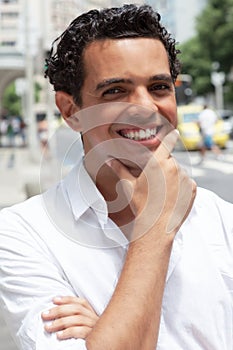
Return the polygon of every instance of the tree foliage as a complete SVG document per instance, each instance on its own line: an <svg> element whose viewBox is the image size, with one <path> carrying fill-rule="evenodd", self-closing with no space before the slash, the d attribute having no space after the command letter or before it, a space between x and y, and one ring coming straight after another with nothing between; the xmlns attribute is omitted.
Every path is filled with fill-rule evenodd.
<svg viewBox="0 0 233 350"><path fill-rule="evenodd" d="M16 91L15 82L11 82L7 87L4 92L3 97L3 106L4 110L6 110L8 115L21 115L22 117L22 97L18 96ZM39 102L40 96L40 92L42 89L39 83L35 81L34 88L34 100L35 102Z"/></svg>
<svg viewBox="0 0 233 350"><path fill-rule="evenodd" d="M17 95L14 81L13 83L9 84L7 88L5 89L3 97L3 107L7 112L7 114L12 115L21 115L21 98Z"/></svg>
<svg viewBox="0 0 233 350"><path fill-rule="evenodd" d="M219 62L219 70L225 72L227 78L225 86L226 90L225 99L233 100L233 85L229 78L231 70L233 70L233 0L209 0L202 13L197 17L196 24L196 36L183 44L180 48L182 52L181 59L183 67L182 72L184 73L191 74L193 78L193 86L194 90L198 95L202 95L214 90L210 78L214 62Z"/></svg>

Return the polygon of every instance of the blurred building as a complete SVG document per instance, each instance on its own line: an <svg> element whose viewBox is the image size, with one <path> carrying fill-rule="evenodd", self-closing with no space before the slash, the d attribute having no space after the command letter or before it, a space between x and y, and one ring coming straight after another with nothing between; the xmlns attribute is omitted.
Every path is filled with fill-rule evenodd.
<svg viewBox="0 0 233 350"><path fill-rule="evenodd" d="M24 56L27 45L30 49L31 53L34 58L34 69L36 73L43 75L43 64L45 52L49 50L54 39L63 32L64 28L70 23L72 19L80 14L93 8L97 8L122 5L128 1L122 0L89 0L85 1L81 0L0 0L0 110L1 108L1 97L4 89L12 80L25 75L25 63ZM177 41L182 42L192 37L195 33L195 19L206 4L207 0L150 0L142 1L138 0L137 3L148 3L161 13L163 22L175 37Z"/></svg>
<svg viewBox="0 0 233 350"><path fill-rule="evenodd" d="M198 16L206 5L208 0L188 0L190 1L182 0L165 0L166 4L162 7L162 16L163 22L169 29L169 30L178 42L182 43L194 36L195 34L196 17ZM152 0L147 2L151 2L155 7L157 2Z"/></svg>
<svg viewBox="0 0 233 350"><path fill-rule="evenodd" d="M65 26L77 15L92 8L96 8L111 6L116 6L124 4L125 0L90 0L86 1L78 0L0 0L0 51L15 52L23 52L25 29L25 10L29 11L29 22L31 42L31 46L34 46L34 52L38 47L38 41L43 41L43 45L47 50L54 38L64 30ZM183 42L195 34L195 19L206 4L207 0L148 0L145 2L151 5L162 14L163 23L167 25L169 29L179 42ZM137 1L137 3L144 3L144 1Z"/></svg>
<svg viewBox="0 0 233 350"><path fill-rule="evenodd" d="M17 43L17 38L19 18L21 13L22 13L22 2L15 0L0 0L0 46L1 50L5 48L8 50L12 51L15 47Z"/></svg>
<svg viewBox="0 0 233 350"><path fill-rule="evenodd" d="M20 50L22 45L25 27L26 11L29 16L28 20L31 31L31 35L34 40L49 32L50 36L54 36L55 33L59 33L69 22L80 9L79 1L75 0L0 0L0 49L5 48L8 50Z"/></svg>
<svg viewBox="0 0 233 350"><path fill-rule="evenodd" d="M38 76L36 79L40 79L39 75L43 77L43 65L45 52L49 49L54 38L60 34L73 18L75 14L79 14L82 10L83 5L79 6L83 2L75 0L0 0L0 113L1 111L1 102L4 91L8 84L18 78L23 78L26 74L27 49L32 57L33 63L33 70ZM23 95L23 90L24 84L21 83L16 86L20 86L19 92Z"/></svg>

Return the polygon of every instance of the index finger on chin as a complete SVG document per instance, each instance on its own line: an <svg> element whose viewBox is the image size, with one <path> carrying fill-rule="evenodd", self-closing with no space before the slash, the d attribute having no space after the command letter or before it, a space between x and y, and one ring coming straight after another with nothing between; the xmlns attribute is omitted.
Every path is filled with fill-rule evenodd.
<svg viewBox="0 0 233 350"><path fill-rule="evenodd" d="M174 148L179 136L179 133L177 129L174 129L165 136L161 142L161 143L155 152L156 156L160 158L169 158L170 155Z"/></svg>

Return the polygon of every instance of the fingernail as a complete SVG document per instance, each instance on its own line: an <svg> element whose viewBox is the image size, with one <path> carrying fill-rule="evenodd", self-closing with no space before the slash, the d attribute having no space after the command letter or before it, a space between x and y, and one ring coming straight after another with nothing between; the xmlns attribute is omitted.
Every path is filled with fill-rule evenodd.
<svg viewBox="0 0 233 350"><path fill-rule="evenodd" d="M59 331L58 333L57 331L57 336L58 338L62 338L63 334L63 331Z"/></svg>
<svg viewBox="0 0 233 350"><path fill-rule="evenodd" d="M52 326L52 322L50 322L46 324L44 328L46 329L44 330L50 331L50 330Z"/></svg>
<svg viewBox="0 0 233 350"><path fill-rule="evenodd" d="M62 300L62 298L58 296L56 297L54 297L53 300L54 302L58 302Z"/></svg>
<svg viewBox="0 0 233 350"><path fill-rule="evenodd" d="M42 312L43 317L44 316L49 315L50 311L51 310L46 310Z"/></svg>

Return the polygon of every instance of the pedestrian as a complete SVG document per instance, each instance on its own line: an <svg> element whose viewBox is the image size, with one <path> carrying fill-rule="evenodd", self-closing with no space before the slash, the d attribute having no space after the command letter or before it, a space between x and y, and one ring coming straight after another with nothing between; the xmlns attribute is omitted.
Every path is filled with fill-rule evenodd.
<svg viewBox="0 0 233 350"><path fill-rule="evenodd" d="M37 122L37 129L38 135L41 151L47 153L48 151L48 123L46 119L42 119Z"/></svg>
<svg viewBox="0 0 233 350"><path fill-rule="evenodd" d="M22 141L21 142L22 147L25 147L27 144L26 137L26 133L27 125L22 117L21 116L19 117L20 123L20 133L19 131L21 138Z"/></svg>
<svg viewBox="0 0 233 350"><path fill-rule="evenodd" d="M14 147L15 145L15 135L13 123L13 117L9 117L7 121L7 133L8 143L8 147Z"/></svg>
<svg viewBox="0 0 233 350"><path fill-rule="evenodd" d="M76 18L55 43L47 60L46 73L55 90L57 105L66 123L74 130L82 133L84 155L77 155L77 164L63 180L43 194L1 211L0 220L0 285L3 310L20 349L66 349L137 350L152 349L167 350L174 349L197 350L222 349L229 350L233 348L233 219L233 205L224 201L212 192L196 187L195 183L179 165L172 154L178 135L176 131L177 119L174 83L180 70L178 55L174 40L160 22L160 15L149 6L124 5L124 6L91 11Z"/></svg>
<svg viewBox="0 0 233 350"><path fill-rule="evenodd" d="M218 117L216 113L210 108L206 105L204 105L203 109L200 113L198 117L198 123L199 125L202 138L201 144L200 146L201 162L205 159L206 153L207 150L211 150L216 156L216 157L220 159L221 151L216 143L215 145L214 138L214 131L215 125L218 119Z"/></svg>
<svg viewBox="0 0 233 350"><path fill-rule="evenodd" d="M3 133L2 128L2 122L3 120L1 116L0 117L0 147L2 147L2 137Z"/></svg>
<svg viewBox="0 0 233 350"><path fill-rule="evenodd" d="M8 118L4 115L3 115L0 120L0 127L1 141L1 145L2 147L6 146L6 139L8 128Z"/></svg>

